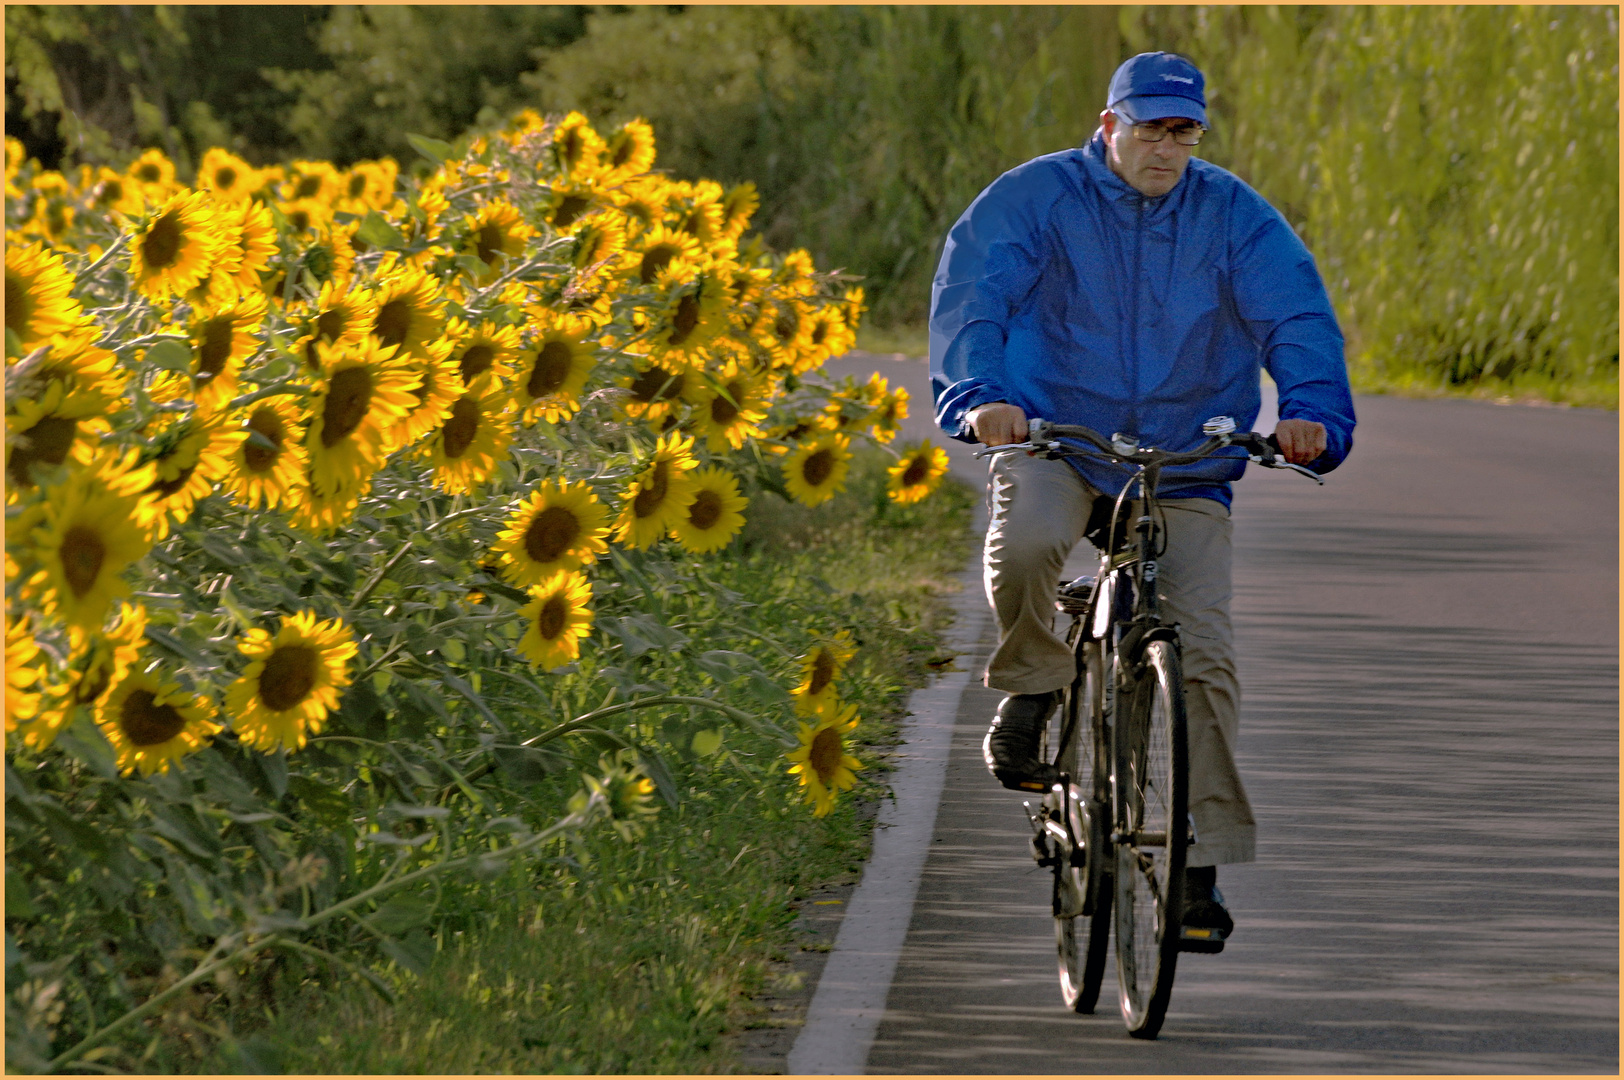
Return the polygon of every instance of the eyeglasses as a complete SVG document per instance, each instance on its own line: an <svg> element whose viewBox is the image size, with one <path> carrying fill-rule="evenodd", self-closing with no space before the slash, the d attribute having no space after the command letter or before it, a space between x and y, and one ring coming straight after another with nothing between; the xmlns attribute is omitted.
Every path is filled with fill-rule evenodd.
<svg viewBox="0 0 1624 1080"><path fill-rule="evenodd" d="M1194 146L1199 144L1207 130L1204 126L1193 122L1186 122L1170 127L1161 122L1135 123L1118 113L1120 121L1131 128L1133 136L1140 141L1153 143L1161 141L1170 134L1178 145Z"/></svg>

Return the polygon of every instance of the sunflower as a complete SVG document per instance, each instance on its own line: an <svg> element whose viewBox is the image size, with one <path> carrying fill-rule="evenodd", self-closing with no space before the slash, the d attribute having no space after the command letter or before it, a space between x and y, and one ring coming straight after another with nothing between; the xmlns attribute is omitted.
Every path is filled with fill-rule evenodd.
<svg viewBox="0 0 1624 1080"><path fill-rule="evenodd" d="M370 301L376 313L370 332L378 337L384 346L422 355L430 343L440 336L444 324L442 299L435 281L422 270L406 268L394 271L379 281L372 291Z"/></svg>
<svg viewBox="0 0 1624 1080"><path fill-rule="evenodd" d="M395 201L395 187L398 176L398 165L392 158L385 158L377 161L358 161L339 178L339 195L335 204L337 209L361 217L373 210L381 212L388 210Z"/></svg>
<svg viewBox="0 0 1624 1080"><path fill-rule="evenodd" d="M101 331L95 324L82 324L69 333L52 336L46 354L24 369L15 367L8 374L6 426L10 445L7 464L9 479L20 487L32 486L29 467L37 461L59 466L71 456L80 461L89 451L88 443L75 441L92 430L108 426L101 418L116 406L123 395L127 376L113 353L94 344Z"/></svg>
<svg viewBox="0 0 1624 1080"><path fill-rule="evenodd" d="M835 688L835 680L857 651L849 632L842 630L814 646L801 660L801 682L792 692L796 710L801 715L827 716L839 703Z"/></svg>
<svg viewBox="0 0 1624 1080"><path fill-rule="evenodd" d="M292 203L303 200L309 200L322 205L329 205L339 196L341 188L338 170L328 162L322 161L295 160L287 172L287 177L279 192L281 201Z"/></svg>
<svg viewBox="0 0 1624 1080"><path fill-rule="evenodd" d="M138 771L144 776L167 771L172 763L203 748L208 740L222 729L212 718L216 710L206 697L189 693L174 682L162 683L155 673L130 672L111 690L95 718L118 755L117 768L128 773Z"/></svg>
<svg viewBox="0 0 1624 1080"><path fill-rule="evenodd" d="M849 437L835 432L827 432L807 442L791 453L783 467L787 489L796 500L810 507L818 506L843 489L852 456Z"/></svg>
<svg viewBox="0 0 1624 1080"><path fill-rule="evenodd" d="M246 201L259 186L261 182L258 172L244 160L218 146L205 151L197 172L197 183L199 188L208 192L218 201L232 203Z"/></svg>
<svg viewBox="0 0 1624 1080"><path fill-rule="evenodd" d="M728 291L722 278L710 273L702 273L697 278L683 284L669 294L664 304L650 313L651 353L668 367L676 365L695 366L702 362L702 352L727 326Z"/></svg>
<svg viewBox="0 0 1624 1080"><path fill-rule="evenodd" d="M517 646L519 652L535 667L550 670L575 660L579 655L580 640L590 632L595 613L587 606L592 597L591 586L584 574L573 570L560 570L544 578L531 591L531 602L521 609L520 616L526 623L526 630Z"/></svg>
<svg viewBox="0 0 1624 1080"><path fill-rule="evenodd" d="M65 183L61 189L41 193L42 197L36 200L32 214L20 229L24 236L39 236L52 245L62 245L66 233L71 229L76 215L75 207L66 200ZM60 178L60 173L52 175ZM36 187L40 186L36 180Z"/></svg>
<svg viewBox="0 0 1624 1080"><path fill-rule="evenodd" d="M218 211L219 224L229 241L220 259L229 270L240 291L251 291L260 288L260 275L269 268L271 260L278 252L276 229L268 207L258 201L247 201ZM272 298L280 302L281 294L279 289Z"/></svg>
<svg viewBox="0 0 1624 1080"><path fill-rule="evenodd" d="M487 376L464 390L451 405L449 416L427 438L425 455L435 469L434 482L439 489L449 494L471 493L495 473L501 460L506 457L512 438L512 426L507 397L496 380Z"/></svg>
<svg viewBox="0 0 1624 1080"><path fill-rule="evenodd" d="M599 188L586 184L567 183L553 188L537 209L541 219L559 233L571 234L593 218L604 207L603 196Z"/></svg>
<svg viewBox="0 0 1624 1080"><path fill-rule="evenodd" d="M9 446L6 464L7 486L23 491L35 486L34 465L59 466L71 460L84 465L94 451L86 428L107 426L92 419L87 425L83 410L71 408L60 383L47 386L40 398L16 397L11 400L6 418L6 438Z"/></svg>
<svg viewBox="0 0 1624 1080"><path fill-rule="evenodd" d="M263 295L249 293L220 308L194 311L189 331L193 351L192 374L193 396L200 410L212 410L222 407L235 395L238 384L238 369L258 349L258 340L254 336L265 316L267 303Z"/></svg>
<svg viewBox="0 0 1624 1080"><path fill-rule="evenodd" d="M143 191L140 185L132 182L128 177L102 165L97 172L93 186L88 185L91 206L97 211L110 217L117 216L131 218L140 214L146 205Z"/></svg>
<svg viewBox="0 0 1624 1080"><path fill-rule="evenodd" d="M833 356L842 356L855 346L856 333L846 322L843 305L828 304L811 313L806 337L808 345L807 361L808 367L817 367Z"/></svg>
<svg viewBox="0 0 1624 1080"><path fill-rule="evenodd" d="M873 426L872 435L877 442L884 444L890 443L900 429L901 422L909 416L909 391L903 387L899 387L892 391L882 392L875 404L874 411L870 419Z"/></svg>
<svg viewBox="0 0 1624 1080"><path fill-rule="evenodd" d="M575 232L570 254L570 263L578 270L577 282L594 279L598 273L614 270L626 245L626 232L624 226L611 215L597 214L585 220Z"/></svg>
<svg viewBox="0 0 1624 1080"><path fill-rule="evenodd" d="M362 341L376 320L376 311L372 304L370 292L350 289L348 281L333 280L324 285L314 302L297 309L291 314L304 333L292 349L302 360L306 370L312 374L321 372L321 361L317 346L321 344L353 345Z"/></svg>
<svg viewBox="0 0 1624 1080"><path fill-rule="evenodd" d="M175 167L162 150L152 148L147 150L129 166L125 175L138 186L147 202L151 203L162 202L170 198L175 188Z"/></svg>
<svg viewBox="0 0 1624 1080"><path fill-rule="evenodd" d="M17 336L25 351L56 334L70 331L84 315L82 307L70 294L75 282L74 276L61 259L45 244L37 243L26 246L7 242L5 278L5 328Z"/></svg>
<svg viewBox="0 0 1624 1080"><path fill-rule="evenodd" d="M30 631L28 615L14 619L8 616L6 622L5 676L6 680L5 713L5 730L8 734L38 715L41 695L35 687L40 679L40 673L34 662L40 651Z"/></svg>
<svg viewBox="0 0 1624 1080"><path fill-rule="evenodd" d="M354 490L372 475L399 445L393 438L412 409L420 404L412 391L422 379L372 335L353 346L317 345L324 374L310 405L305 443L313 486L334 496Z"/></svg>
<svg viewBox="0 0 1624 1080"><path fill-rule="evenodd" d="M736 362L731 362L716 374L714 384L706 385L694 412L698 432L705 436L708 450L718 454L742 447L746 440L763 434L758 425L766 418L767 397L765 383L760 377L745 373Z"/></svg>
<svg viewBox="0 0 1624 1080"><path fill-rule="evenodd" d="M590 564L607 551L608 511L583 480L567 486L563 481L544 481L513 511L492 549L500 558L502 575L520 588L537 584L559 570L574 570Z"/></svg>
<svg viewBox="0 0 1624 1080"><path fill-rule="evenodd" d="M723 232L728 238L736 240L742 235L755 211L759 208L760 198L754 182L746 181L728 190L721 201L721 207L723 215Z"/></svg>
<svg viewBox="0 0 1624 1080"><path fill-rule="evenodd" d="M845 736L855 730L858 723L855 705L850 705L838 714L822 718L813 726L802 721L798 735L801 746L785 755L793 763L788 771L793 775L799 775L806 803L813 806L815 816L823 817L832 809L838 792L850 789L856 782L855 772L863 768L862 763L846 752Z"/></svg>
<svg viewBox="0 0 1624 1080"><path fill-rule="evenodd" d="M285 617L275 637L261 629L250 629L238 643L238 650L251 660L243 675L226 689L225 709L242 743L270 754L280 747L295 751L304 747L309 736L319 732L328 714L338 705L341 689L351 683L349 664L358 651L350 630L339 618L318 622L315 612L307 610Z"/></svg>
<svg viewBox="0 0 1624 1080"><path fill-rule="evenodd" d="M790 297L779 296L766 300L761 306L761 317L757 341L773 355L775 366L801 374L815 365L805 362L810 353L811 310L802 302Z"/></svg>
<svg viewBox="0 0 1624 1080"><path fill-rule="evenodd" d="M160 301L172 294L183 294L207 279L213 266L230 240L223 232L211 200L205 192L180 192L165 202L145 224L137 227L131 243L130 277L135 288L150 299Z"/></svg>
<svg viewBox="0 0 1624 1080"><path fill-rule="evenodd" d="M672 190L670 182L656 174L649 174L618 183L610 191L610 197L615 209L625 218L628 235L638 236L657 226L664 214L667 200Z"/></svg>
<svg viewBox="0 0 1624 1080"><path fill-rule="evenodd" d="M21 194L14 182L17 178L27 157L27 152L20 140L7 135L4 140L5 152L5 195L9 198L16 198Z"/></svg>
<svg viewBox="0 0 1624 1080"><path fill-rule="evenodd" d="M522 213L506 200L498 199L484 204L475 215L464 217L468 233L462 249L485 263L489 270L477 278L482 284L494 281L504 270L508 261L522 255L527 242L534 234L534 229L526 222Z"/></svg>
<svg viewBox="0 0 1624 1080"><path fill-rule="evenodd" d="M818 288L815 276L815 264L809 253L803 249L798 249L783 256L771 279L782 295L800 297L812 296Z"/></svg>
<svg viewBox="0 0 1624 1080"><path fill-rule="evenodd" d="M37 525L29 531L29 558L37 568L22 586L23 597L38 608L72 626L92 633L100 628L114 599L130 591L120 574L150 549L154 511L145 492L155 476L154 465L138 465L134 449L123 455L104 449L86 466L75 471L67 480L45 491Z"/></svg>
<svg viewBox="0 0 1624 1080"><path fill-rule="evenodd" d="M139 660L145 646L146 612L143 606L122 603L117 625L103 634L85 634L76 630L69 635L73 644L65 683L58 700L23 730L24 743L36 750L47 748L73 719L77 708L82 706L94 711L100 706L110 688L121 683Z"/></svg>
<svg viewBox="0 0 1624 1080"><path fill-rule="evenodd" d="M923 500L936 488L949 469L949 459L945 450L935 446L927 439L917 446L904 450L897 464L889 468L888 492L891 499L901 505Z"/></svg>
<svg viewBox="0 0 1624 1080"><path fill-rule="evenodd" d="M541 419L551 423L564 422L580 409L579 397L595 364L595 348L584 339L592 330L591 324L582 319L541 309L530 309L540 328L530 348L520 354L515 390L517 400L523 411L523 422L529 424Z"/></svg>
<svg viewBox="0 0 1624 1080"><path fill-rule="evenodd" d="M293 527L318 535L328 533L349 523L357 512L360 500L370 494L373 478L368 474L357 487L335 490L324 489L312 481L307 469L303 482L290 496L286 504L289 522Z"/></svg>
<svg viewBox="0 0 1624 1080"><path fill-rule="evenodd" d="M723 548L742 527L745 520L741 512L749 501L739 494L737 479L719 466L711 466L694 472L693 479L695 494L694 501L680 514L675 517L669 535L689 551L704 553Z"/></svg>
<svg viewBox="0 0 1624 1080"><path fill-rule="evenodd" d="M657 431L661 429L662 422L676 411L678 402L695 400L702 387L699 373L678 362L668 367L658 362L646 362L639 365L634 374L622 377L616 381L630 392L620 404L620 410L627 418L647 420Z"/></svg>
<svg viewBox="0 0 1624 1080"><path fill-rule="evenodd" d="M653 165L656 153L653 127L640 117L628 121L608 136L601 160L608 172L602 179L606 183L618 183L649 171Z"/></svg>
<svg viewBox="0 0 1624 1080"><path fill-rule="evenodd" d="M503 326L495 322L485 321L476 329L466 322L454 318L447 324L445 336L454 343L452 358L465 385L471 384L480 377L489 374L498 382L504 382L512 376L513 363L519 355L520 343L520 332L517 326Z"/></svg>
<svg viewBox="0 0 1624 1080"><path fill-rule="evenodd" d="M306 277L319 289L330 283L347 285L354 266L355 252L351 238L359 223L342 224L327 222L314 229L304 240L302 249L293 258L296 275Z"/></svg>
<svg viewBox="0 0 1624 1080"><path fill-rule="evenodd" d="M590 178L602 170L602 156L606 148L605 141L591 126L587 118L579 111L570 111L558 124L553 133L552 152L556 170L568 180L580 181Z"/></svg>
<svg viewBox="0 0 1624 1080"><path fill-rule="evenodd" d="M699 241L689 234L657 224L641 236L630 248L636 258L628 258L626 273L642 285L652 285L666 272L675 280L687 280L701 267L705 259L704 250Z"/></svg>
<svg viewBox="0 0 1624 1080"><path fill-rule="evenodd" d="M407 356L401 363L419 380L411 391L414 399L410 412L387 436L394 447L413 446L447 420L454 403L464 390L456 362L452 358L453 342L444 337L428 345L420 356Z"/></svg>
<svg viewBox="0 0 1624 1080"><path fill-rule="evenodd" d="M693 439L678 432L672 432L658 440L653 457L624 493L622 511L616 522L615 540L635 549L648 547L669 530L695 499L694 481L686 474L699 465L692 455Z"/></svg>
<svg viewBox="0 0 1624 1080"><path fill-rule="evenodd" d="M189 517L197 501L210 493L216 481L224 479L231 470L231 459L247 436L245 429L228 427L222 415L197 412L188 418L177 422L161 432L143 457L156 467L156 475L148 490L159 513L155 522L156 539L162 540L169 534L171 521L184 521Z"/></svg>
<svg viewBox="0 0 1624 1080"><path fill-rule="evenodd" d="M263 506L267 508L289 505L294 501L306 469L307 456L303 446L298 409L290 397L280 396L263 400L253 405L244 418L245 437L236 447L230 459L230 470L222 482L239 504L249 507Z"/></svg>
<svg viewBox="0 0 1624 1080"><path fill-rule="evenodd" d="M726 216L722 203L723 189L714 181L702 180L697 183L675 182L673 198L667 205L667 218L675 229L694 237L705 249L713 249L726 238L725 226Z"/></svg>

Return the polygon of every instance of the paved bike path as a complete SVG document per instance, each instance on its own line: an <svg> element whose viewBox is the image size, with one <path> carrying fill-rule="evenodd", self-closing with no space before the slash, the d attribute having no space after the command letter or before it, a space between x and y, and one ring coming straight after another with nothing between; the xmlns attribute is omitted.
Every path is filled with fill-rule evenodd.
<svg viewBox="0 0 1624 1080"><path fill-rule="evenodd" d="M866 1071L879 1073L1618 1072L1617 424L1611 413L1361 397L1356 452L1322 489L1292 476L1252 472L1237 490L1236 622L1244 695L1239 761L1260 820L1259 862L1219 872L1240 929L1223 956L1182 958L1168 1023L1155 1043L1127 1039L1108 988L1099 1015L1078 1018L1059 1008L1046 877L1024 856L1020 796L995 788L978 759L981 733L1000 696L973 683L961 694L935 831ZM961 664L983 663L987 635Z"/></svg>

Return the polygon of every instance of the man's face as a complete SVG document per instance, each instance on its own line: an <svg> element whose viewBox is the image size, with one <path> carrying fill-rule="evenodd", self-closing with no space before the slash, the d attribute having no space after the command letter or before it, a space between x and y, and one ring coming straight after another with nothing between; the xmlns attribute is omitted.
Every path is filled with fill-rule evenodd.
<svg viewBox="0 0 1624 1080"><path fill-rule="evenodd" d="M1113 171L1134 189L1147 197L1157 197L1167 194L1176 185L1186 169L1194 147L1179 144L1169 135L1156 142L1147 142L1134 137L1130 126L1108 109L1100 115L1109 152L1109 164ZM1172 126L1190 122L1177 118L1169 118L1159 123Z"/></svg>

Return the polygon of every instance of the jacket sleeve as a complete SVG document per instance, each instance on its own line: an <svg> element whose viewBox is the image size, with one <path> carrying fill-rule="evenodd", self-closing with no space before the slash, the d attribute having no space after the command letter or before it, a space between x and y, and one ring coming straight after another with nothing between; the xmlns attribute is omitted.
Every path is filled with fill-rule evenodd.
<svg viewBox="0 0 1624 1080"><path fill-rule="evenodd" d="M1004 174L976 198L948 234L933 283L930 325L930 363L937 422L946 434L965 442L975 442L964 421L965 414L980 404L1011 399L1002 377L1009 320L1034 288L1040 276L1043 260L1041 198L1033 199L1034 175L1026 168Z"/></svg>
<svg viewBox="0 0 1624 1080"><path fill-rule="evenodd" d="M1233 294L1238 314L1263 352L1262 363L1278 388L1279 419L1307 419L1323 423L1327 430L1327 450L1307 466L1322 475L1340 465L1351 449L1355 417L1344 356L1344 341L1326 290L1310 253L1281 215L1254 193L1247 192L1256 203L1249 216L1251 227L1233 254Z"/></svg>

